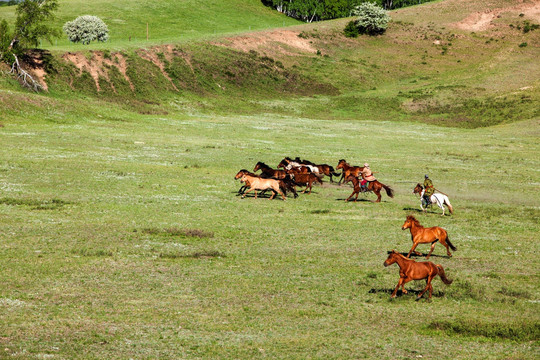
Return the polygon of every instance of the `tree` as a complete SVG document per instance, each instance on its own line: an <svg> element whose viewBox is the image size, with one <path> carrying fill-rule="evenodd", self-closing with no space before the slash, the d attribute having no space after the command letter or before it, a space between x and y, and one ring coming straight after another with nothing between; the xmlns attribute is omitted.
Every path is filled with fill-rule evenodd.
<svg viewBox="0 0 540 360"><path fill-rule="evenodd" d="M75 20L64 23L63 30L67 35L69 40L76 43L81 42L86 45L95 40L102 42L107 41L109 37L107 25L98 17L89 15L78 16Z"/></svg>
<svg viewBox="0 0 540 360"><path fill-rule="evenodd" d="M23 0L17 5L16 12L17 16L13 32L10 34L8 25L5 20L0 23L1 36L0 37L0 59L5 62L11 65L11 69L10 73L18 75L18 78L22 85L37 91L41 90L42 86L27 72L20 66L19 57L31 48L38 46L41 39L45 39L52 43L52 39L59 36L59 30L54 28L49 25L54 18L54 11L58 9L58 4L57 0Z"/></svg>
<svg viewBox="0 0 540 360"><path fill-rule="evenodd" d="M386 31L388 23L390 19L388 12L381 7L373 3L367 2L355 7L353 11L353 15L357 16L356 23L359 29L360 33L364 33L370 35L375 35L384 33Z"/></svg>

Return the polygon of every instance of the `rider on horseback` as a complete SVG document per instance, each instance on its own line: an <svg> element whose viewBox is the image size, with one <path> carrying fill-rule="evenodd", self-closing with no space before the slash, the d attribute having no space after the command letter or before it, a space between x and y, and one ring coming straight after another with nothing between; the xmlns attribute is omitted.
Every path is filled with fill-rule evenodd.
<svg viewBox="0 0 540 360"><path fill-rule="evenodd" d="M435 190L431 178L430 180L427 174L425 176L424 184L423 184L425 189L423 197L426 202L427 205L426 206L431 204L431 200L430 199L433 194L434 194Z"/></svg>
<svg viewBox="0 0 540 360"><path fill-rule="evenodd" d="M376 178L374 177L372 172L368 163L365 163L363 168L361 172L362 178L361 185L360 183L363 192L368 191L368 186L369 186L368 182L376 181Z"/></svg>

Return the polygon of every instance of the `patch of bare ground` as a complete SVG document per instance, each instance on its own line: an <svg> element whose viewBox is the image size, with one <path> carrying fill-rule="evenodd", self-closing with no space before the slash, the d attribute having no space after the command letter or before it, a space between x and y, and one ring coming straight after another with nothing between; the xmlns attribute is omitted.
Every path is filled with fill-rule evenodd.
<svg viewBox="0 0 540 360"><path fill-rule="evenodd" d="M90 59L82 53L73 53L69 52L64 54L62 58L69 62L73 63L79 70L81 75L84 70L88 72L94 80L98 93L101 89L99 82L100 77L105 79L110 85L113 91L116 93L114 85L110 80L108 71L108 67L116 67L128 83L132 91L135 91L134 86L127 74L127 62L125 57L120 53L112 53L109 57L105 57L105 53L98 51L92 51Z"/></svg>
<svg viewBox="0 0 540 360"><path fill-rule="evenodd" d="M271 51L276 51L276 46L278 47L281 54L288 55L294 55L310 53L314 54L316 51L309 39L297 36L301 33L297 31L287 30L274 30L272 31L260 32L225 38L224 42L215 43L216 45L230 47L241 51L248 52L252 50L257 51L262 51L266 50Z"/></svg>
<svg viewBox="0 0 540 360"><path fill-rule="evenodd" d="M177 49L172 45L166 45L162 46L153 47L148 49L140 49L137 53L141 58L150 62L157 66L162 74L170 83L174 90L179 91L179 90L169 75L166 70L166 65L159 56L162 56L167 62L171 63L176 57L181 57L186 63L190 68L193 73L194 71L189 55Z"/></svg>
<svg viewBox="0 0 540 360"><path fill-rule="evenodd" d="M498 18L504 13L515 13L516 16L522 14L521 16L525 18L536 22L540 22L540 2L536 1L527 1L521 0L519 1L515 1L515 5L509 7L489 9L482 12L476 12L472 13L462 20L452 25L460 29L468 31L484 31L496 26L493 21Z"/></svg>

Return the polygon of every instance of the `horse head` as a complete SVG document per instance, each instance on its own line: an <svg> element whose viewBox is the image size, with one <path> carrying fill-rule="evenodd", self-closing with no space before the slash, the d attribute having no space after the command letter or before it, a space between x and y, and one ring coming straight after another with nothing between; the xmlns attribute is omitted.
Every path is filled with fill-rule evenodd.
<svg viewBox="0 0 540 360"><path fill-rule="evenodd" d="M338 164L336 168L336 170L339 169L343 169L346 164L347 166L347 163L345 159L340 159L338 162Z"/></svg>
<svg viewBox="0 0 540 360"><path fill-rule="evenodd" d="M257 162L256 166L255 166L253 171L255 172L265 167L265 164L264 163L259 161L260 162Z"/></svg>
<svg viewBox="0 0 540 360"><path fill-rule="evenodd" d="M288 166L288 161L287 163L286 159L283 159L277 166L277 168L286 168L287 164Z"/></svg>
<svg viewBox="0 0 540 360"><path fill-rule="evenodd" d="M420 183L417 183L417 184L414 189L413 192L413 194L420 194L424 188L423 187Z"/></svg>
<svg viewBox="0 0 540 360"><path fill-rule="evenodd" d="M352 182L354 186L356 182L357 184L358 182L358 178L353 175L348 175L344 180L343 184L344 183L345 184L349 182Z"/></svg>
<svg viewBox="0 0 540 360"><path fill-rule="evenodd" d="M392 250L389 254L388 258L384 261L383 265L386 267L391 265L395 263L397 260L398 255L399 257L399 253L394 250Z"/></svg>
<svg viewBox="0 0 540 360"><path fill-rule="evenodd" d="M403 225L402 226L402 230L405 230L412 227L413 225L414 224L419 225L419 223L417 219L412 215L408 215Z"/></svg>
<svg viewBox="0 0 540 360"><path fill-rule="evenodd" d="M237 174L236 173L235 180L241 179L240 178L244 175L248 173L249 172L245 169L240 170Z"/></svg>

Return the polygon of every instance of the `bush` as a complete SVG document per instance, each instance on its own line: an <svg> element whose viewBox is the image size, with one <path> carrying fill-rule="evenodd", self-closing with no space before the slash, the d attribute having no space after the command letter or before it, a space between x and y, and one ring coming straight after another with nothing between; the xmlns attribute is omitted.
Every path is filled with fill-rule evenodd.
<svg viewBox="0 0 540 360"><path fill-rule="evenodd" d="M370 35L374 35L381 34L385 32L390 18L386 10L379 6L374 3L369 3L367 2L355 7L352 14L359 17L355 22L357 26L360 33L364 33Z"/></svg>
<svg viewBox="0 0 540 360"><path fill-rule="evenodd" d="M91 41L96 40L102 42L107 41L109 37L107 25L98 17L89 15L78 16L75 20L64 23L63 30L67 35L69 40L76 43L81 42L88 45Z"/></svg>
<svg viewBox="0 0 540 360"><path fill-rule="evenodd" d="M354 38L358 37L359 33L359 29L356 23L356 21L350 21L346 26L344 30L344 35L347 37Z"/></svg>

